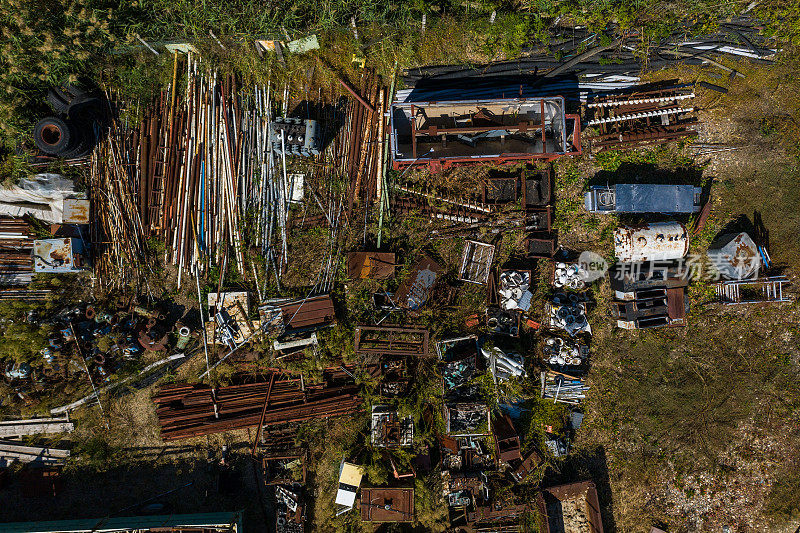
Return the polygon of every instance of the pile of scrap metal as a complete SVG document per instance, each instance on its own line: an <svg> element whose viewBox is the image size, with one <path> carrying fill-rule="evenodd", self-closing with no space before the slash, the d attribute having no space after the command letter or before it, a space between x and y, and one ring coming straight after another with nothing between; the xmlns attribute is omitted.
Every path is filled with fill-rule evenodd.
<svg viewBox="0 0 800 533"><path fill-rule="evenodd" d="M305 529L306 510L304 494L306 479L306 451L302 449L277 447L273 440L261 455L263 479L267 486L272 489L275 508L275 533L303 533Z"/></svg>
<svg viewBox="0 0 800 533"><path fill-rule="evenodd" d="M76 190L73 181L56 174L38 174L32 177L20 179L16 184L0 186L0 285L24 285L30 284L34 272L57 273L75 272L88 268L90 261L90 252L88 243L89 203L84 194ZM59 238L35 240L30 221L21 217L30 217L49 224L51 233Z"/></svg>
<svg viewBox="0 0 800 533"><path fill-rule="evenodd" d="M299 356L308 348L316 350L318 343L317 331L323 328L330 327L336 323L336 316L333 301L328 293L315 296L310 296L304 299L279 299L267 300L258 310L260 318L260 329L270 337L274 337L273 348L278 358Z"/></svg>
<svg viewBox="0 0 800 533"><path fill-rule="evenodd" d="M236 350L247 342L260 331L260 321L250 319L249 296L247 292L236 292L214 293L210 292L207 296L207 302L210 321L206 323L206 337L211 344L223 344L231 351Z"/></svg>
<svg viewBox="0 0 800 533"><path fill-rule="evenodd" d="M575 406L579 405L585 398L589 388L584 378L572 376L552 370L546 370L541 372L540 377L542 398L551 399L555 402L560 402Z"/></svg>
<svg viewBox="0 0 800 533"><path fill-rule="evenodd" d="M589 302L588 296L584 293L556 293L552 297L550 302L546 302L545 307L545 314L548 318L549 322L549 327L555 330L566 332L569 336L574 337L580 335L591 335L591 326L588 321L587 316L587 306Z"/></svg>
<svg viewBox="0 0 800 533"><path fill-rule="evenodd" d="M615 291L615 299L612 305L612 313L617 319L617 326L626 329L635 329L665 326L685 326L688 302L684 298L689 279L682 260L689 250L689 237L685 226L678 222L663 222L633 226L621 226L615 232L615 254L619 262L610 273L611 284Z"/></svg>
<svg viewBox="0 0 800 533"><path fill-rule="evenodd" d="M476 335L456 338L444 339L436 344L443 387L443 397L447 402L465 401L478 397L479 389L475 381L484 371L484 362L481 356Z"/></svg>
<svg viewBox="0 0 800 533"><path fill-rule="evenodd" d="M529 311L533 295L531 291L532 283L532 272L529 270L507 270L501 272L499 276L498 289L497 289L500 308L506 311L519 310L523 312Z"/></svg>
<svg viewBox="0 0 800 533"><path fill-rule="evenodd" d="M542 335L542 362L552 369L571 374L575 374L582 373L588 370L589 354L589 348L586 342L583 338L566 338L559 336L553 332L547 332Z"/></svg>
<svg viewBox="0 0 800 533"><path fill-rule="evenodd" d="M793 302L793 297L783 291L789 283L788 277L781 275L762 275L762 271L768 274L773 265L765 244L757 242L746 232L737 233L724 233L716 237L709 247L708 256L714 268L722 279L714 285L716 294L719 302L728 305L770 302Z"/></svg>
<svg viewBox="0 0 800 533"><path fill-rule="evenodd" d="M405 446L411 446L413 443L414 432L413 417L410 415L401 418L395 409L388 405L373 405L371 417L371 442L373 446L384 448L395 448Z"/></svg>
<svg viewBox="0 0 800 533"><path fill-rule="evenodd" d="M303 533L305 530L306 508L306 503L303 496L303 486L298 484L284 485L274 485L275 513L275 533Z"/></svg>
<svg viewBox="0 0 800 533"><path fill-rule="evenodd" d="M545 488L537 497L536 501L539 517L539 530L545 533L603 533L603 526L597 490L595 485L591 480Z"/></svg>
<svg viewBox="0 0 800 533"><path fill-rule="evenodd" d="M373 368L377 371L377 377L380 383L380 395L385 398L399 398L406 392L412 381L413 371L420 359L426 359L429 354L429 330L416 327L368 326L362 325L355 328L354 351L367 370Z"/></svg>
<svg viewBox="0 0 800 533"><path fill-rule="evenodd" d="M526 377L525 360L523 356L513 348L502 348L498 346L493 346L489 347L485 345L481 348L481 352L485 359L486 367L489 371L496 382L503 382L513 377L518 378L522 378Z"/></svg>
<svg viewBox="0 0 800 533"><path fill-rule="evenodd" d="M488 291L488 299L489 305L486 310L486 324L493 335L504 337L519 337L521 332L521 322L523 317L529 313L533 296L533 271L529 268L496 269L490 277Z"/></svg>
<svg viewBox="0 0 800 533"><path fill-rule="evenodd" d="M624 93L611 96L597 96L587 103L587 108L593 115L586 125L590 127L598 127L599 133L592 141L592 146L600 150L627 148L644 144L661 143L697 135L696 131L691 128L697 121L691 101L695 95L691 86L682 85L678 86L662 83L657 85L640 86Z"/></svg>
<svg viewBox="0 0 800 533"><path fill-rule="evenodd" d="M682 65L709 65L731 75L742 75L716 60L723 56L739 61L750 61L761 64L771 64L777 51L769 37L760 30L762 24L755 18L743 14L714 26L714 33L710 34L702 21L688 22L656 43L642 44L638 32L623 32L610 26L603 33L561 20L549 29L554 33L542 51L531 50L520 59L482 64L433 65L404 70L403 82L406 88L397 92L397 100L401 102L418 100L443 101L469 98L484 99L508 95L561 95L577 100L583 100L596 93L603 94L628 88L637 83L644 67L654 70Z"/></svg>
<svg viewBox="0 0 800 533"><path fill-rule="evenodd" d="M484 373L485 367L475 335L459 338L445 339L437 343L437 349L443 388L443 415L445 423L445 433L452 436L471 437L490 435L491 429L490 409L484 401L477 380Z"/></svg>
<svg viewBox="0 0 800 533"><path fill-rule="evenodd" d="M458 438L447 436L441 436L440 441L442 457L441 473L443 482L443 494L450 510L451 524L454 517L465 514L468 509L474 509L477 501L484 501L488 499L488 482L487 473L496 470L496 459L493 448L488 438Z"/></svg>
<svg viewBox="0 0 800 533"><path fill-rule="evenodd" d="M163 318L148 317L123 309L113 313L97 311L92 305L84 308L74 308L50 320L55 329L46 347L41 350L41 360L35 363L10 365L6 368L6 379L13 381L57 382L69 377L70 369L88 373L92 383L108 381L130 361L138 361L144 350L165 350L168 342L168 335L171 329L165 325Z"/></svg>
<svg viewBox="0 0 800 533"><path fill-rule="evenodd" d="M356 385L330 386L323 384L305 384L302 378L296 378L279 371L272 371L257 382L213 388L207 385L175 384L162 386L154 398L163 440L172 440L252 427L264 428L276 424L350 415L358 411L362 402Z"/></svg>
<svg viewBox="0 0 800 533"><path fill-rule="evenodd" d="M570 292L555 292L545 306L546 328L542 330L538 344L541 364L543 368L540 374L540 397L569 405L572 410L582 402L589 388L583 376L589 369L589 345L592 333L591 326L588 321L587 313L592 300L588 284L589 278L586 270L580 259L576 262L566 259L553 264L551 283L556 290ZM558 438L547 438L546 443L556 457L565 454L567 446Z"/></svg>
<svg viewBox="0 0 800 533"><path fill-rule="evenodd" d="M509 455L513 455L514 443L495 439L494 444L490 437L472 437L456 438L442 435L440 439L442 458L441 474L443 485L443 495L448 505L450 525L457 528L470 527L475 531L519 531L518 526L519 518L528 508L527 503L517 501L513 495L502 488L503 482L499 477L498 459L501 455L514 461ZM519 454L518 439L515 453ZM508 468L508 463L502 462L504 468Z"/></svg>
<svg viewBox="0 0 800 533"><path fill-rule="evenodd" d="M265 450L261 455L263 475L266 485L292 485L296 483L301 483L305 484L307 472L306 467L307 455L306 450L294 447L286 448L280 447L272 440L270 443L259 443Z"/></svg>

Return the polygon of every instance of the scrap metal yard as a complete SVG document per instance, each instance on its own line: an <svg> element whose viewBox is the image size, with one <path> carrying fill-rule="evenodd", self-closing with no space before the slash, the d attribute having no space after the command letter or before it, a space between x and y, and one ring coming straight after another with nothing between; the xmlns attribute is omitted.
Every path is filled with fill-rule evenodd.
<svg viewBox="0 0 800 533"><path fill-rule="evenodd" d="M163 40L133 25L96 75L43 86L32 122L12 151L0 151L0 417L0 532L175 532L445 531L461 533L796 532L800 526L796 426L800 410L800 337L797 292L797 113L792 45L776 36L753 5L708 24L693 19L655 32L610 22L601 30L560 15L539 28L524 9L525 45L488 53L491 41L462 58L435 32L463 15L465 35L514 33L503 10L464 6L447 15L433 9L412 24L415 59L387 52L401 37L354 17L335 31L323 26L250 36L245 29ZM127 84L114 76L138 68Z"/></svg>

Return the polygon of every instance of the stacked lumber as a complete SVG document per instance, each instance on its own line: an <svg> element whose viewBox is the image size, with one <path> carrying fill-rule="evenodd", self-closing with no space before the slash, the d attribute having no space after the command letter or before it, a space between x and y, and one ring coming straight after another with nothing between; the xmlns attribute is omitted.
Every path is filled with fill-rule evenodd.
<svg viewBox="0 0 800 533"><path fill-rule="evenodd" d="M69 450L28 446L22 445L20 442L0 440L0 465L8 465L15 461L26 463L32 463L52 465L62 464L70 455Z"/></svg>
<svg viewBox="0 0 800 533"><path fill-rule="evenodd" d="M303 385L300 379L277 378L263 382L221 387L214 389L207 385L175 384L161 387L154 400L163 440L172 440L258 426L263 418L263 426L321 418L342 416L355 411L361 404L357 386L326 387L322 385Z"/></svg>
<svg viewBox="0 0 800 533"><path fill-rule="evenodd" d="M43 434L48 434L72 432L74 428L74 424L66 417L62 418L47 418L20 420L12 420L0 421L0 437L6 437Z"/></svg>

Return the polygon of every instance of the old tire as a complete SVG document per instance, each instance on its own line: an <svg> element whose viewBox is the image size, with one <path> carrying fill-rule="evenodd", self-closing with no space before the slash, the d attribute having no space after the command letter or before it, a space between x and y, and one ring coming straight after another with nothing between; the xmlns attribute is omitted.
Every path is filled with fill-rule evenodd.
<svg viewBox="0 0 800 533"><path fill-rule="evenodd" d="M85 156L90 152L94 144L94 137L91 124L87 124L82 121L77 123L70 123L71 130L73 137L72 145L65 150L58 153L58 156L65 159L73 159Z"/></svg>
<svg viewBox="0 0 800 533"><path fill-rule="evenodd" d="M55 112L62 115L67 115L71 106L72 98L67 95L63 92L56 89L50 89L47 94L46 99Z"/></svg>
<svg viewBox="0 0 800 533"><path fill-rule="evenodd" d="M47 117L40 120L36 125L34 129L34 141L36 146L43 152L53 155L58 155L69 149L73 137L71 129L65 121L56 117Z"/></svg>

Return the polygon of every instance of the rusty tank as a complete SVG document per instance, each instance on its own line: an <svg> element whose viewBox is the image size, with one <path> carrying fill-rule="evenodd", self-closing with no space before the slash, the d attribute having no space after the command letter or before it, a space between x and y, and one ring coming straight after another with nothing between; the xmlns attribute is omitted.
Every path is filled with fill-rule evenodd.
<svg viewBox="0 0 800 533"><path fill-rule="evenodd" d="M687 254L689 247L689 237L686 227L678 222L673 221L657 223L645 224L633 226L621 226L614 233L615 255L620 262L660 261L680 259Z"/></svg>

